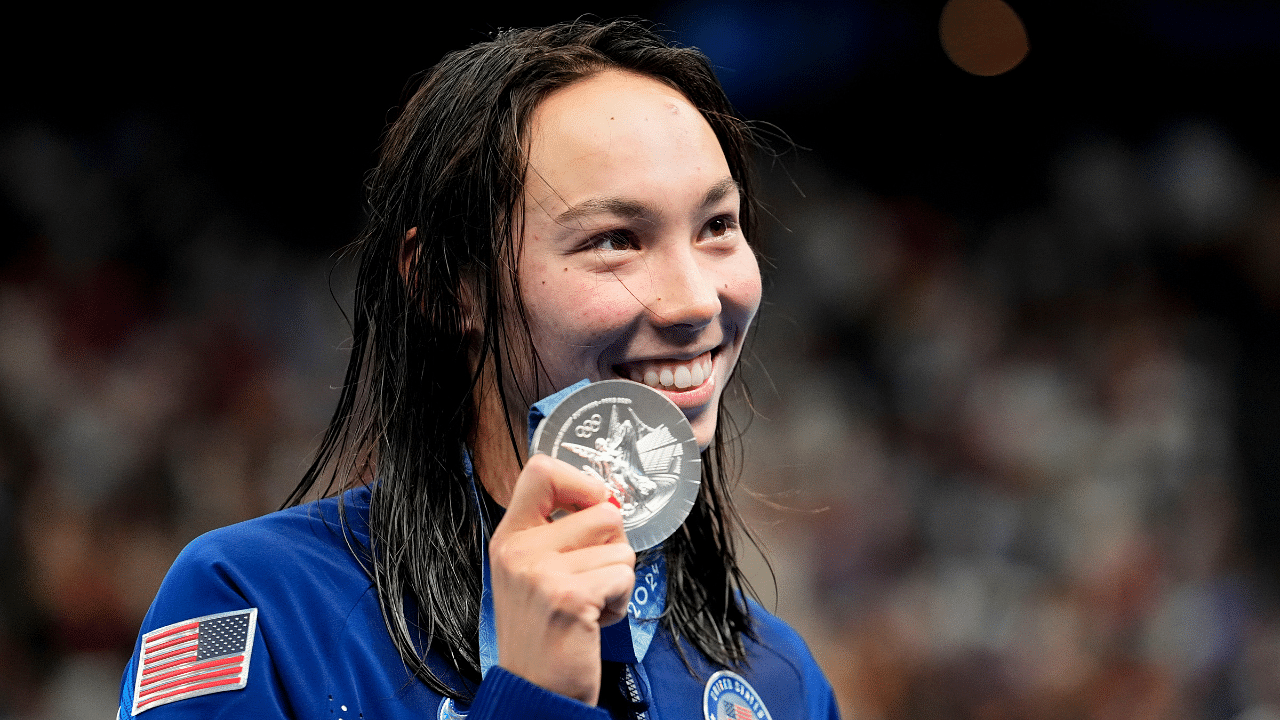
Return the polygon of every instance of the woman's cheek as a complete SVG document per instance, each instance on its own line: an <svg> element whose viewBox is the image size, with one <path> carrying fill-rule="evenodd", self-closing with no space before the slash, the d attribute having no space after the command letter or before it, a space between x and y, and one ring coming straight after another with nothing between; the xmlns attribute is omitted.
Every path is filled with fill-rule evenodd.
<svg viewBox="0 0 1280 720"><path fill-rule="evenodd" d="M725 283L725 292L729 294L732 302L747 312L749 318L754 316L760 305L762 298L762 280L757 261L752 253L747 252L740 262L740 267L733 277Z"/></svg>

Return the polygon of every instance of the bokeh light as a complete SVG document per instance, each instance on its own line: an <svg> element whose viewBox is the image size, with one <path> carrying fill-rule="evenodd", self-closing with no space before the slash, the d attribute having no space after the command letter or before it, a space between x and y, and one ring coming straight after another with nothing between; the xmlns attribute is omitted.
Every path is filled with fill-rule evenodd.
<svg viewBox="0 0 1280 720"><path fill-rule="evenodd" d="M1000 75L1016 67L1027 55L1029 48L1026 30L1016 12L1002 0L948 0L942 11L939 23L939 36L947 56L960 68L975 75L984 76Z"/></svg>

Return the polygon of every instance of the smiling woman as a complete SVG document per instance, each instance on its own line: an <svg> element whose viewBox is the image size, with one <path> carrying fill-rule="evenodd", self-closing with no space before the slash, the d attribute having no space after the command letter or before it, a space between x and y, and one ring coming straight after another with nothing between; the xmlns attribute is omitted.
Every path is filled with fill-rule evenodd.
<svg viewBox="0 0 1280 720"><path fill-rule="evenodd" d="M544 382L524 381L535 393L512 407L517 427L542 387L563 388L581 379L657 377L655 385L687 413L702 450L711 444L719 401L760 301L760 277L757 263L739 222L740 194L714 132L698 111L671 86L638 74L608 70L548 95L531 117L529 162L518 263L521 290ZM696 386L691 380L695 372L703 378Z"/></svg>
<svg viewBox="0 0 1280 720"><path fill-rule="evenodd" d="M425 79L388 133L370 184L370 221L361 239L351 361L337 410L314 463L282 511L196 539L175 562L148 615L122 685L119 717L628 717L835 717L832 691L798 635L747 597L735 553L736 514L728 495L720 405L761 298L760 274L751 245L750 132L733 114L704 57L631 22L581 23L511 32L445 58ZM524 429L532 404L575 383L619 378L647 384L671 399L690 422L703 457L703 480L687 520L664 544L637 557L626 541L621 516L601 482L559 460L527 454Z"/></svg>

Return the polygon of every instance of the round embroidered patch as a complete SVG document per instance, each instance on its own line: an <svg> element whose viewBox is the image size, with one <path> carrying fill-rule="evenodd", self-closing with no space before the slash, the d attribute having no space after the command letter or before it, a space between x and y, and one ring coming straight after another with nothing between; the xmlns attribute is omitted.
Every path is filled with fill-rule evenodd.
<svg viewBox="0 0 1280 720"><path fill-rule="evenodd" d="M468 713L459 711L451 698L444 697L439 706L437 720L466 720Z"/></svg>
<svg viewBox="0 0 1280 720"><path fill-rule="evenodd" d="M706 720L772 720L770 713L755 690L744 678L733 672L725 670L715 673L709 680L704 691L704 713Z"/></svg>

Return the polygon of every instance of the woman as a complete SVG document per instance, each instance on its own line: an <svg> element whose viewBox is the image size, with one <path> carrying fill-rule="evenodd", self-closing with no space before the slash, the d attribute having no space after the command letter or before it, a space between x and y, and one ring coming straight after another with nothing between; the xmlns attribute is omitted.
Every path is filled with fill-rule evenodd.
<svg viewBox="0 0 1280 720"><path fill-rule="evenodd" d="M745 597L731 532L738 521L726 490L720 403L760 300L760 274L751 246L750 131L736 118L702 54L672 47L636 22L579 23L513 32L449 56L432 70L389 131L370 183L370 220L361 240L351 359L339 405L318 456L283 511L205 535L184 550L161 587L123 680L119 717L620 717L834 717L832 691L797 634ZM635 557L602 485L562 461L527 455L525 427L532 403L579 381L621 377L648 383L672 399L689 420L704 458L700 495L684 525L659 547ZM317 502L298 504L315 490L346 492Z"/></svg>

